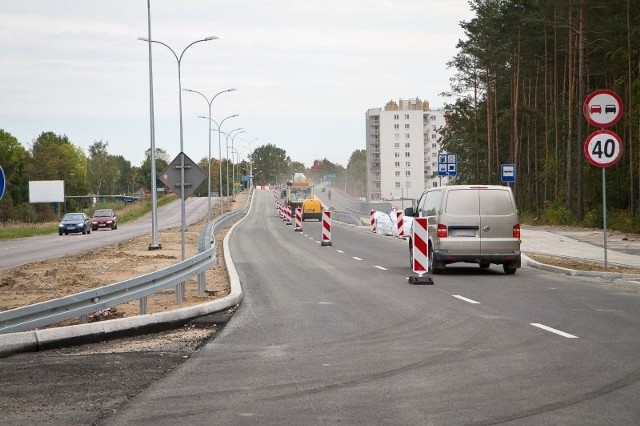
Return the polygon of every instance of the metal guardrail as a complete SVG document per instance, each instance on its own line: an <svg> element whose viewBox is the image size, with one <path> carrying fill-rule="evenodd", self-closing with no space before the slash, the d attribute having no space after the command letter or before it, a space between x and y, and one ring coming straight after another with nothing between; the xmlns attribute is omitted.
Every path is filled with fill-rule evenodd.
<svg viewBox="0 0 640 426"><path fill-rule="evenodd" d="M217 231L231 225L241 217L245 215L248 210L252 193L250 192L243 209L221 215L205 225L201 234L199 245L200 253L190 258L155 272L124 281L60 298L48 301L0 312L0 334L11 333L25 331L79 317L86 323L86 316L95 312L140 298L141 314L146 312L146 296L154 294L173 286L179 285L196 274L203 276L205 271L215 266L216 252L215 240L214 236Z"/></svg>

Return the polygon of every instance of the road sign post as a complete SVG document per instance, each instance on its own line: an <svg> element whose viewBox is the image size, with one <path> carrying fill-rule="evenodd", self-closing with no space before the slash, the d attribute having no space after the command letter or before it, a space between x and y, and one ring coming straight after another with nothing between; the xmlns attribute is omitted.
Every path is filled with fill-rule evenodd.
<svg viewBox="0 0 640 426"><path fill-rule="evenodd" d="M622 100L615 92L608 90L596 90L588 96L583 104L583 114L591 126L600 127L600 130L590 134L585 141L583 148L585 156L589 163L602 169L603 218L604 242L604 265L607 269L607 220L606 197L606 168L613 166L619 161L622 155L623 145L621 138L615 132L603 129L614 125L620 120L623 110Z"/></svg>
<svg viewBox="0 0 640 426"><path fill-rule="evenodd" d="M0 200L2 199L5 192L6 186L6 180L4 172L1 166L0 167Z"/></svg>

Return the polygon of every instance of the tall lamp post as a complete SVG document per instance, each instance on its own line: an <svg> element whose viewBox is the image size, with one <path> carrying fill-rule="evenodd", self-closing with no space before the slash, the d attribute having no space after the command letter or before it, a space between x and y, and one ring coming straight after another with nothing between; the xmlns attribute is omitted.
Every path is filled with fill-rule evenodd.
<svg viewBox="0 0 640 426"><path fill-rule="evenodd" d="M228 161L229 157L229 147L228 140L229 142L229 137L231 137L232 147L233 145L233 141L235 137L236 136L241 133L245 133L245 130L241 128L237 128L227 133L226 142L226 147L227 151L226 155L227 161L226 170L227 192L227 198L229 194L229 165ZM234 132L238 132L233 135L234 136L230 135Z"/></svg>
<svg viewBox="0 0 640 426"><path fill-rule="evenodd" d="M201 92L185 88L182 90L189 92L198 94L202 96L208 104L209 120L208 145L208 221L211 222L211 129L211 124L212 120L211 116L212 108L212 104L217 96L223 93L234 91L237 89L233 88L221 91L215 94L210 100Z"/></svg>
<svg viewBox="0 0 640 426"><path fill-rule="evenodd" d="M233 135L231 139L231 146L232 152L235 151L234 144L235 137L241 133L246 132L243 130ZM235 201L235 188L232 188L232 200ZM232 165L232 177L233 185L235 185L235 178L233 175L233 162Z"/></svg>
<svg viewBox="0 0 640 426"><path fill-rule="evenodd" d="M177 62L178 74L179 112L180 138L180 155L181 159L180 163L181 169L180 168L181 207L181 260L185 260L185 237L186 221L185 202L184 187L185 183L184 172L184 157L183 134L182 98L181 75L181 63L183 56L187 49L197 43L219 39L215 36L210 36L192 42L183 49L180 55L179 55L167 44L163 42L146 38L140 38L138 39L150 43L155 43L160 44L169 49L174 56Z"/></svg>
<svg viewBox="0 0 640 426"><path fill-rule="evenodd" d="M252 143L258 140L260 138L252 138L254 139L248 141L244 139L241 139L245 142L248 142L249 154L249 187L253 186L252 185L253 175L252 167L253 163L253 152L251 148Z"/></svg>
<svg viewBox="0 0 640 426"><path fill-rule="evenodd" d="M221 140L220 136L221 132L221 127L224 122L225 121L230 118L237 117L238 115L239 114L234 114L223 119L218 126L217 130L218 132L218 137L219 159L219 195L221 198L223 193L222 190L222 161L221 144Z"/></svg>

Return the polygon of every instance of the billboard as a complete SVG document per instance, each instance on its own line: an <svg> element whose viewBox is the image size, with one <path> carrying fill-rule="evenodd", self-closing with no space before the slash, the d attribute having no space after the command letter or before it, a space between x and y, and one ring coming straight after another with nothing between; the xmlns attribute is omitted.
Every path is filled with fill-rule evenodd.
<svg viewBox="0 0 640 426"><path fill-rule="evenodd" d="M64 181L60 180L56 180L54 181L29 181L29 203L35 203L64 202Z"/></svg>

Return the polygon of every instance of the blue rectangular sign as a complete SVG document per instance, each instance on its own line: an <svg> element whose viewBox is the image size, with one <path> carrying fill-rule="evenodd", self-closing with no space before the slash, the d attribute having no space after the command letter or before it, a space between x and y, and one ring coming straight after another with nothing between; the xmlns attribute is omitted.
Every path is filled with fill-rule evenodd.
<svg viewBox="0 0 640 426"><path fill-rule="evenodd" d="M515 182L516 178L516 169L515 164L502 164L501 167L501 181L504 182Z"/></svg>

